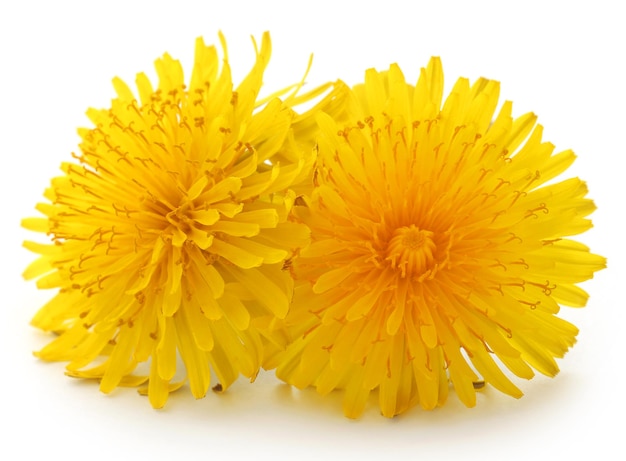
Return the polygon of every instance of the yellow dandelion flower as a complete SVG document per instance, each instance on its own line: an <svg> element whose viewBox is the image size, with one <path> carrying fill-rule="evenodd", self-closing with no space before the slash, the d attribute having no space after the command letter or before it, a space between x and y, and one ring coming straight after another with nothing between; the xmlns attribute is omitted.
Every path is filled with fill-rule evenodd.
<svg viewBox="0 0 626 461"><path fill-rule="evenodd" d="M296 207L299 218L310 227L312 243L294 261L292 271L297 280L293 305L286 322L295 340L284 352L268 359L267 368L277 366L278 377L297 387L315 386L321 395L338 388L345 389L343 409L346 417L360 416L371 391L378 389L381 413L389 418L417 405L429 410L445 403L450 381L461 401L470 408L476 404L476 388L485 382L514 398L523 395L510 378L511 374L529 380L536 371L552 377L559 371L554 357L561 357L575 342L577 327L556 316L561 305L583 307L588 295L575 284L591 278L594 272L606 266L604 258L590 253L586 246L568 238L592 227L588 215L595 209L584 182L577 178L548 182L568 168L575 158L570 150L553 155L553 145L542 141L542 128L531 113L512 119L510 102L506 101L493 119L499 95L499 83L481 78L472 85L464 77L458 80L442 106L443 73L439 59L432 59L415 86L407 84L399 67L393 64L387 72L366 71L365 83L354 87L350 101L351 123L339 124L325 113L317 116L321 131L314 191L306 206Z"/></svg>
<svg viewBox="0 0 626 461"><path fill-rule="evenodd" d="M95 128L78 130L83 142L75 161L62 163L62 175L53 179L45 194L47 201L36 206L45 217L25 219L22 226L51 236L51 243L24 242L26 247L41 256L23 273L26 279L38 278L37 287L59 289L58 294L40 310L31 323L41 329L58 333L58 337L36 354L41 359L66 361L69 376L98 379L105 394L120 386L146 385L142 390L155 408L164 406L169 392L183 383L172 383L177 371L177 356L183 361L192 394L199 399L207 393L212 369L219 380L218 389L225 389L241 374L254 380L262 358L262 329L287 313L292 292L292 279L282 266L295 250L308 243L309 229L288 219L295 195L289 188L309 175L313 159L310 145L305 151L293 134L292 123L299 124L300 138L310 137L310 122L289 107L321 93L323 86L302 97L295 94L300 85L283 101L275 97L256 101L272 46L266 32L251 71L234 91L225 42L220 34L224 55L222 65L215 46L206 46L201 38L196 41L195 62L189 83L185 84L181 63L166 54L155 62L159 81L156 90L143 72L136 77L138 98L120 78L112 81L117 94L109 110L87 110ZM149 363L149 370L142 374L133 373L139 364Z"/></svg>

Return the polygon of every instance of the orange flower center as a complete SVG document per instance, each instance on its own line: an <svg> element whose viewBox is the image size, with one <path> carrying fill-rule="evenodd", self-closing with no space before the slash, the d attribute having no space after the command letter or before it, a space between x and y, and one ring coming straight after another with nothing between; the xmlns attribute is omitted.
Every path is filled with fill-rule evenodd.
<svg viewBox="0 0 626 461"><path fill-rule="evenodd" d="M411 225L398 228L394 231L387 247L386 258L390 262L393 269L400 269L402 277L418 275L428 270L433 264L436 246L433 239L434 233L428 230L420 229L416 225Z"/></svg>

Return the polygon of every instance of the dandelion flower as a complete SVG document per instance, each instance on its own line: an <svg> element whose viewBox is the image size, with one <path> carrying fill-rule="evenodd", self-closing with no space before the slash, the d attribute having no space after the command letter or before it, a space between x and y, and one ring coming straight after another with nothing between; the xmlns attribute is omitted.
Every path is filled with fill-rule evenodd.
<svg viewBox="0 0 626 461"><path fill-rule="evenodd" d="M117 387L143 385L153 407L163 407L170 391L183 384L175 381L177 358L182 360L191 392L198 399L209 389L212 370L219 380L216 389L225 389L241 374L253 380L259 368L262 354L262 329L275 319L286 316L292 291L292 280L282 266L294 251L308 243L308 228L287 219L296 195L289 188L309 175L314 155L300 145L310 124L289 107L310 97L291 94L284 101L272 96L262 103L256 100L270 55L271 42L266 32L251 71L234 91L225 42L220 34L224 56L221 66L216 48L197 39L194 65L189 84L185 85L181 64L166 54L155 62L159 81L156 90L143 72L136 77L138 98L120 78L112 81L117 94L109 110L89 109L87 113L95 127L79 130L82 142L74 161L62 163L62 175L53 179L45 194L47 201L36 206L44 217L24 219L23 227L50 235L51 243L24 242L26 247L41 256L23 273L26 279L38 278L37 287L58 289L58 293L34 316L33 325L59 335L36 355L44 360L68 361L67 375L98 380L105 394ZM291 127L299 123L303 126L297 142ZM137 374L137 365L145 363L146 372Z"/></svg>
<svg viewBox="0 0 626 461"><path fill-rule="evenodd" d="M577 178L552 181L575 160L571 150L553 154L553 145L542 141L542 128L532 113L513 119L511 102L505 102L494 119L500 84L483 78L470 85L467 79L459 79L442 105L443 74L439 59L433 58L422 72L416 85L408 85L399 67L393 64L387 72L366 71L365 83L354 87L349 104L351 121L344 124L323 113L316 116L321 130L314 191L304 206L296 206L299 219L311 229L311 243L291 265L296 282L294 301L286 322L294 341L285 351L268 359L267 367L277 366L277 376L296 387L315 386L320 394L344 388L344 415L354 418L361 414L371 391L377 389L381 413L389 418L417 405L429 410L445 403L450 382L461 401L470 408L476 404L476 391L482 380L513 398L523 395L510 376L531 379L535 370L550 377L559 372L554 358L561 357L575 342L577 327L556 316L561 305L583 307L588 295L577 285L605 266L605 258L592 254L586 246L568 238L592 227L588 215L595 209L584 182Z"/></svg>

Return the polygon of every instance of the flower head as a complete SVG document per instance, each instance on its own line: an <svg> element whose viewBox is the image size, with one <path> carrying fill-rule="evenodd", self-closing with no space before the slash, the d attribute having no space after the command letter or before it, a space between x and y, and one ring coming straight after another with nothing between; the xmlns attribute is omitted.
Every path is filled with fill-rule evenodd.
<svg viewBox="0 0 626 461"><path fill-rule="evenodd" d="M381 412L390 418L417 404L428 410L445 403L449 380L463 404L474 406L480 379L512 397L523 395L509 375L530 379L536 370L551 377L559 371L554 357L561 357L575 341L577 327L556 316L561 305L584 306L588 295L577 285L605 266L604 258L590 253L586 246L568 238L592 227L588 215L595 209L584 182L577 178L551 181L574 161L574 153L566 151L553 155L553 146L542 141L542 128L531 113L512 119L510 102L505 102L494 119L500 84L481 78L471 86L466 78L459 79L442 105L443 74L439 59L433 58L414 86L407 84L399 67L393 64L387 72L367 71L364 84L354 87L350 102L351 122L339 123L323 113L317 116L321 130L314 191L306 206L297 207L299 219L311 229L312 244L301 251L292 268L297 283L293 307L286 321L295 340L287 349L268 360L267 367L277 366L277 376L298 387L313 385L322 395L336 388L345 388L344 413L351 418L361 415L371 390L378 389Z"/></svg>
<svg viewBox="0 0 626 461"><path fill-rule="evenodd" d="M170 391L182 383L171 384L177 371L177 354L182 360L193 396L204 397L210 384L211 368L219 380L218 388L225 389L241 374L254 379L261 361L263 328L287 313L293 284L283 265L293 252L309 242L308 228L287 219L296 195L289 188L309 175L313 159L310 146L303 148L312 124L289 107L320 92L296 97L295 91L283 101L273 96L262 103L256 100L270 55L270 38L266 32L251 71L234 91L223 37L224 60L221 64L216 48L197 39L194 65L189 84L185 83L181 64L166 54L155 62L159 81L156 89L142 72L136 79L138 98L120 78L113 81L117 95L109 109L87 111L95 127L78 131L83 140L75 161L63 163L61 176L54 178L45 193L47 201L36 206L45 217L24 219L23 227L50 235L51 243L24 242L26 247L41 256L24 273L27 279L38 277L37 287L60 290L39 312L31 323L40 328L58 333L58 337L36 354L43 359L68 361L68 375L100 380L100 390L109 392L118 386L144 384L152 406L163 407ZM133 373L140 363L150 363L146 375ZM295 140L292 127L298 125L299 139Z"/></svg>

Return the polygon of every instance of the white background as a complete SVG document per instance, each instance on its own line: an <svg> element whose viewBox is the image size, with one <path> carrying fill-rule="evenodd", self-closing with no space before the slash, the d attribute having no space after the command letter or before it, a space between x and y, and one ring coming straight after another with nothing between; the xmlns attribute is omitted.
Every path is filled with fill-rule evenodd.
<svg viewBox="0 0 626 461"><path fill-rule="evenodd" d="M625 459L623 437L625 358L624 243L623 236L624 188L624 15L614 2L510 2L362 1L348 2L317 0L306 2L171 1L127 2L3 2L0 8L0 133L2 221L0 328L1 459L183 459L187 456L238 459L463 459L559 459L578 458ZM458 76L495 78L502 82L501 98L514 100L514 113L535 112L557 150L572 148L580 156L570 173L586 178L599 210L592 216L596 227L582 238L596 252L609 257L609 267L583 286L593 295L586 309L563 309L563 315L581 328L577 346L560 362L562 373L555 379L540 378L518 383L526 395L517 401L487 389L474 409L465 409L452 394L446 407L428 413L417 408L393 420L385 419L372 404L358 422L343 418L339 394L321 398L313 391L293 391L266 372L253 386L241 379L226 394L195 401L187 390L173 395L164 410L156 411L132 389L119 390L108 396L98 393L97 385L65 378L62 364L41 363L30 354L49 340L27 323L48 296L19 275L32 258L20 245L30 235L19 227L20 218L32 215L44 189L77 144L76 126L87 126L86 107L107 107L114 92L109 80L117 74L131 84L137 71L152 71L153 60L167 50L190 68L195 36L203 35L208 43L216 43L219 28L226 34L237 80L253 63L250 35L272 32L274 52L266 78L267 90L300 80L311 51L316 57L308 81L313 85L340 77L352 84L361 81L364 69L399 62L410 82L432 54L442 56L447 90Z"/></svg>

